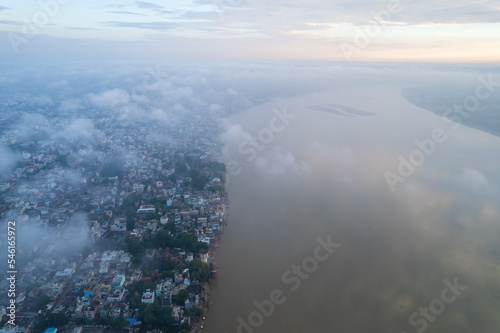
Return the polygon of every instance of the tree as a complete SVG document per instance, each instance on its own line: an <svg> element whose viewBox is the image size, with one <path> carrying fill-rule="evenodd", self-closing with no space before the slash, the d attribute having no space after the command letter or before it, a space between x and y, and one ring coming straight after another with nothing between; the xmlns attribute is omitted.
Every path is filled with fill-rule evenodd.
<svg viewBox="0 0 500 333"><path fill-rule="evenodd" d="M130 215L127 215L126 225L126 229L129 231L133 230L135 226L136 220L135 218Z"/></svg>
<svg viewBox="0 0 500 333"><path fill-rule="evenodd" d="M188 169L185 163L178 161L175 165L175 175L183 176L187 175Z"/></svg>
<svg viewBox="0 0 500 333"><path fill-rule="evenodd" d="M174 185L176 182L177 178L175 174L172 174L168 176L167 179L169 181L173 183Z"/></svg>
<svg viewBox="0 0 500 333"><path fill-rule="evenodd" d="M124 198L123 202L120 208L119 212L122 213L126 212L128 216L129 215L136 212L135 203L140 200L140 196L136 193L132 193Z"/></svg>
<svg viewBox="0 0 500 333"><path fill-rule="evenodd" d="M125 327L129 325L129 322L122 317L118 317L112 322L111 326L112 330L116 331L120 331L123 327Z"/></svg>
<svg viewBox="0 0 500 333"><path fill-rule="evenodd" d="M188 323L183 323L180 328L180 329L179 333L189 333L190 331L190 327Z"/></svg>
<svg viewBox="0 0 500 333"><path fill-rule="evenodd" d="M189 246L189 250L194 253L199 253L203 250L208 250L208 244L204 242L200 242L196 241Z"/></svg>
<svg viewBox="0 0 500 333"><path fill-rule="evenodd" d="M191 178L191 183L192 187L196 190L203 190L203 189L208 182L209 180L207 176L200 173L200 171L195 169L191 169L193 170L190 170L189 175Z"/></svg>
<svg viewBox="0 0 500 333"><path fill-rule="evenodd" d="M201 260L194 260L190 262L189 267L192 279L197 280L201 282L208 282L210 277L210 272L209 265L200 261Z"/></svg>
<svg viewBox="0 0 500 333"><path fill-rule="evenodd" d="M124 171L123 164L121 161L117 160L113 160L104 165L104 166L101 173L102 177L113 177L117 176L121 178L123 175Z"/></svg>
<svg viewBox="0 0 500 333"><path fill-rule="evenodd" d="M202 309L199 308L195 306L194 306L190 309L186 309L185 311L186 315L187 315L193 318L197 318L201 317L203 313Z"/></svg>
<svg viewBox="0 0 500 333"><path fill-rule="evenodd" d="M202 286L199 284L195 283L191 283L187 288L187 290L191 293L196 294L200 294L202 291Z"/></svg>
<svg viewBox="0 0 500 333"><path fill-rule="evenodd" d="M157 328L161 329L167 326L171 326L173 322L171 315L171 308L167 307L161 307L157 302L151 303L153 304L148 304L140 313L139 318L142 322L145 327Z"/></svg>
<svg viewBox="0 0 500 333"><path fill-rule="evenodd" d="M41 296L37 298L36 303L38 309L41 310L45 310L47 305L48 304L49 304L51 299L46 295L41 295Z"/></svg>
<svg viewBox="0 0 500 333"><path fill-rule="evenodd" d="M160 200L159 198L154 198L152 199L151 200L151 204L155 207L156 211L157 212L158 212L163 209L164 200Z"/></svg>
<svg viewBox="0 0 500 333"><path fill-rule="evenodd" d="M160 270L165 271L170 271L174 269L174 264L173 260L169 259L161 262L160 266Z"/></svg>
<svg viewBox="0 0 500 333"><path fill-rule="evenodd" d="M58 155L56 159L56 162L60 163L63 167L67 167L69 166L67 160L67 156L65 155Z"/></svg>
<svg viewBox="0 0 500 333"><path fill-rule="evenodd" d="M46 324L50 327L57 327L65 325L69 320L69 319L65 314L61 313L52 313L47 316Z"/></svg>
<svg viewBox="0 0 500 333"><path fill-rule="evenodd" d="M138 256L142 255L143 249L141 245L141 243L131 240L127 239L125 243L126 245L126 252L130 253L133 256Z"/></svg>
<svg viewBox="0 0 500 333"><path fill-rule="evenodd" d="M172 234L176 232L176 228L175 223L174 221L170 221L166 223L165 230L170 231Z"/></svg>
<svg viewBox="0 0 500 333"><path fill-rule="evenodd" d="M185 304L185 300L189 298L189 292L186 290L180 290L177 296L176 300L176 304L179 305L183 305Z"/></svg>

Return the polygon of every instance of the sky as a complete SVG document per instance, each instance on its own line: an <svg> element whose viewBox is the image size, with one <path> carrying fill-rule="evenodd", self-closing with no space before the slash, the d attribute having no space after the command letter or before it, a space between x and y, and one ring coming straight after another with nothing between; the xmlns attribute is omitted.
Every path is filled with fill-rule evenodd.
<svg viewBox="0 0 500 333"><path fill-rule="evenodd" d="M7 59L14 58L88 59L149 58L256 59L276 59L354 61L479 62L498 62L500 58L500 39L499 35L500 5L497 0L383 0L358 0L346 1L324 0L172 0L167 1L63 0L19 1L4 0L0 6L0 57Z"/></svg>

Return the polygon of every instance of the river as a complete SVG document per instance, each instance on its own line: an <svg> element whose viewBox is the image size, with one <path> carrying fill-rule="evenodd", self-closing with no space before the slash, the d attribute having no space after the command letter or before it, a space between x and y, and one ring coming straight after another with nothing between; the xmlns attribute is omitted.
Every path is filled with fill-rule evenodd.
<svg viewBox="0 0 500 333"><path fill-rule="evenodd" d="M499 160L500 138L466 127L454 128L452 123L407 102L401 95L402 85L356 87L340 90L318 92L261 105L231 116L223 138L227 144L223 158L233 166L227 191L231 200L229 224L215 256L219 266L218 277L212 283L213 303L204 328L208 333L257 332L379 332L383 333L418 332L482 332L498 330L500 326L500 218L499 176L496 172ZM253 144L248 141L248 135L258 138ZM402 166L400 156L411 165Z"/></svg>

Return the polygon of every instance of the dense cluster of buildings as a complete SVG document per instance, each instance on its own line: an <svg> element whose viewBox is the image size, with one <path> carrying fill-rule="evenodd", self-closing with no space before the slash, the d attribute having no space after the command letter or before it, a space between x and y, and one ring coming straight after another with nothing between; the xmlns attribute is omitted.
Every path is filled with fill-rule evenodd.
<svg viewBox="0 0 500 333"><path fill-rule="evenodd" d="M178 328L196 324L192 309L204 310L210 300L207 285L201 281L199 272L193 273L192 262L199 262L210 267L212 276L216 274L216 266L212 261L211 254L226 223L226 206L224 188L224 167L214 160L220 149L217 123L210 117L178 122L175 126L157 123L139 124L95 115L90 133L53 132L41 127L30 127L30 133L21 135L19 128L5 129L0 143L18 153L17 165L0 179L0 213L3 220L18 220L17 279L17 328L4 325L4 332L43 332L55 317L64 320L54 328L68 333L79 327L89 330L95 326L109 327L119 318L128 321L123 327L131 331L142 331L141 308L151 303L170 310L170 324ZM54 119L56 129L74 123L75 119ZM3 115L3 122L17 121L22 124L17 113ZM138 286L140 282L148 285L138 296L129 290ZM4 299L6 289L3 278L0 282L0 299ZM6 304L0 302L0 317L5 315ZM143 305L131 304L131 298L137 296ZM158 269L162 262L172 263L168 269ZM156 244L164 239L167 245ZM179 240L189 239L188 243Z"/></svg>

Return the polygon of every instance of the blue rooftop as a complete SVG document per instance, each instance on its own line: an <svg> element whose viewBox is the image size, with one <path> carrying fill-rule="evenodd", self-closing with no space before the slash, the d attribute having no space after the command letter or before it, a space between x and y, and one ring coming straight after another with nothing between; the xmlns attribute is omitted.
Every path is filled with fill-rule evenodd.
<svg viewBox="0 0 500 333"><path fill-rule="evenodd" d="M133 325L135 321L135 318L125 318L125 320L126 320L131 324L129 325Z"/></svg>

